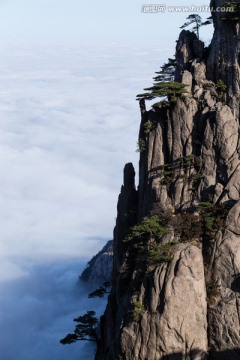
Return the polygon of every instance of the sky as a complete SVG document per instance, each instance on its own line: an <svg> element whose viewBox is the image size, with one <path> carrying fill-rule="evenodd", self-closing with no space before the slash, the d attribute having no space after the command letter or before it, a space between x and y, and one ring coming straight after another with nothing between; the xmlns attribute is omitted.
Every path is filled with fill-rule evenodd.
<svg viewBox="0 0 240 360"><path fill-rule="evenodd" d="M146 86L151 85L151 78L167 58L173 55L179 28L188 14L183 12L147 13L141 12L143 4L139 0L114 2L108 0L87 2L71 0L17 0L0 1L0 112L1 116L0 127L1 204L0 217L2 233L0 253L2 268L0 278L12 278L25 271L16 264L18 259L23 257L36 260L47 260L76 257L88 258L111 237L116 215L116 200L122 181L122 168L126 162L132 161L136 167L138 159L135 150L139 121L139 112L135 97ZM166 5L189 5L188 1L177 2L173 0ZM200 33L208 42L209 28Z"/></svg>
<svg viewBox="0 0 240 360"><path fill-rule="evenodd" d="M189 12L177 11L179 12L169 12L167 7L172 6L208 6L209 2L196 0L192 2L185 0L167 0L159 2L146 2L142 0L126 0L116 1L104 0L100 1L94 0L90 2L79 0L1 0L0 5L0 31L2 35L25 35L30 36L44 35L49 36L54 35L61 36L65 35L78 36L82 38L108 41L114 39L120 39L138 41L142 39L147 40L151 38L158 39L175 37L179 27L185 22L185 17L194 12L191 8ZM143 5L149 5L151 4L166 5L166 12L150 13L142 12ZM210 15L204 11L200 14L203 18Z"/></svg>
<svg viewBox="0 0 240 360"><path fill-rule="evenodd" d="M62 349L57 341L73 328L72 318L87 309L86 290L77 284L78 276L85 264L111 238L115 221L117 200L122 183L122 171L125 163L132 161L138 173L138 154L136 150L140 113L135 97L145 87L151 86L154 73L173 54L180 27L190 13L182 12L148 13L141 12L143 5L152 4L134 0L111 1L107 0L86 2L73 0L0 0L0 224L1 228L0 253L0 334L4 333L0 342L0 355L2 360L11 360L17 356L19 360L42 359L61 360L79 360L79 347ZM211 37L211 27L201 30L200 36L208 43ZM165 5L190 5L187 0L178 1L172 0ZM91 352L82 345L82 357ZM103 309L102 304L94 304L98 310ZM195 1L194 5L205 5L200 1ZM202 13L204 19L210 14ZM18 338L12 346L11 340Z"/></svg>

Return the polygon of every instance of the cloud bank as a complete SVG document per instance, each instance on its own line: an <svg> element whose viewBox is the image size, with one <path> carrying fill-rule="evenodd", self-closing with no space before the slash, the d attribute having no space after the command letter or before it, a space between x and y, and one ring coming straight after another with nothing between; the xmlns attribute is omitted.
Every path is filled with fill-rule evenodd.
<svg viewBox="0 0 240 360"><path fill-rule="evenodd" d="M54 263L33 265L29 263L25 264L30 272L30 275L6 284L1 287L0 310L0 331L1 335L0 346L1 359L6 360L11 360L16 358L19 360L41 360L45 359L58 360L74 360L81 359L92 360L94 357L94 346L86 342L78 342L74 344L62 346L58 341L70 332L73 332L76 324L71 320L86 312L84 311L95 309L98 315L102 313L105 301L97 299L88 299L86 289L81 285L76 282L78 273L82 268L82 264L78 263L68 262L64 264Z"/></svg>
<svg viewBox="0 0 240 360"><path fill-rule="evenodd" d="M139 111L135 96L148 82L153 72L158 69L162 56L160 50L152 51L112 44L107 46L75 41L65 42L54 41L33 43L27 41L19 43L2 41L3 54L0 60L0 166L2 170L0 179L1 193L1 202L0 213L2 237L1 242L1 263L8 268L12 257L22 257L34 259L49 259L89 257L99 249L106 240L111 239L116 213L116 203L119 190L122 183L122 169L125 163L131 161L137 164L136 144L139 122ZM12 266L17 266L14 259ZM3 268L0 278L4 276Z"/></svg>
<svg viewBox="0 0 240 360"><path fill-rule="evenodd" d="M62 40L14 41L7 41L1 40L2 54L0 61L0 176L1 198L0 214L1 230L0 257L0 352L3 360L41 360L45 359L62 360L93 359L93 349L90 344L78 343L68 346L59 345L59 340L74 329L73 319L88 310L97 309L99 315L103 310L103 303L96 300L88 300L84 289L75 285L82 268L82 261L89 259L111 238L116 215L117 198L122 182L122 170L125 163L131 161L137 164L139 156L135 153L139 121L139 111L135 95L148 85L152 75L160 66L163 59L161 49L139 45L100 44L70 40Z"/></svg>

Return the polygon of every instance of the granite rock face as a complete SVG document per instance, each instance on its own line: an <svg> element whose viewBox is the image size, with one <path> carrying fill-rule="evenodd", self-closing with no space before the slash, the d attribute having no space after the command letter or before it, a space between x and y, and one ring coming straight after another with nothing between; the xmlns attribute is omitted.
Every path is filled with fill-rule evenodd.
<svg viewBox="0 0 240 360"><path fill-rule="evenodd" d="M101 339L95 359L113 360L208 359L240 359L240 168L239 113L239 59L240 45L239 24L235 21L223 21L219 13L213 12L215 31L210 48L206 49L193 33L185 30L181 32L176 48L176 81L186 84L187 93L170 106L147 111L144 101L140 102L141 120L139 138L144 140L146 147L140 154L139 169L139 185L137 191L134 184L134 170L131 164L127 164L124 171L124 182L118 202L118 214L114 237L113 287L104 316L101 321ZM157 260L148 265L146 254L150 254L155 238L150 234L142 248L140 231L137 240L126 241L133 226L153 216L161 220L166 231L158 236ZM223 6L224 0L211 0L211 7ZM219 91L217 84L218 80L223 80L227 90ZM146 131L145 122L152 124ZM166 251L161 258L160 251Z"/></svg>
<svg viewBox="0 0 240 360"><path fill-rule="evenodd" d="M239 67L239 51L240 53L239 44L239 23L234 23L230 21L222 21L222 16L221 12L216 11L212 13L214 22L215 31L213 36L211 50L207 62L207 70L208 78L216 82L220 78L228 85L229 95L229 99L236 96L238 100L239 98L238 94L239 90L239 82L240 78ZM215 8L224 6L225 0L211 0L211 6ZM238 1L234 1L237 3Z"/></svg>
<svg viewBox="0 0 240 360"><path fill-rule="evenodd" d="M96 255L89 261L88 265L85 270L84 270L80 276L80 280L90 283L95 283L99 285L100 286L103 282L112 280L113 255L113 241L111 240L107 242L107 243L100 252Z"/></svg>
<svg viewBox="0 0 240 360"><path fill-rule="evenodd" d="M204 269L201 250L194 245L184 244L180 244L175 248L174 258L168 265L164 264L156 267L150 276L144 275L137 298L143 303L148 303L148 307L144 311L140 322L123 322L120 337L120 351L123 359L161 359L164 355L177 352L182 353L186 358L191 349L200 349L192 359L204 359L207 348L207 323L206 319L207 311L204 273Z"/></svg>

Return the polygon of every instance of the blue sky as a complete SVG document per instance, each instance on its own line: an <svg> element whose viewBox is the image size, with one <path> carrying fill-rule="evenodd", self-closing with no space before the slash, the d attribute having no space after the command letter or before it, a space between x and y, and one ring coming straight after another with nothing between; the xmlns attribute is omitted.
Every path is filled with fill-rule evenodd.
<svg viewBox="0 0 240 360"><path fill-rule="evenodd" d="M141 12L142 4L152 4L152 1L134 0L129 1L127 0L116 1L104 0L100 1L96 0L89 1L69 0L1 0L0 5L0 33L6 35L25 35L30 36L43 35L47 36L54 35L64 35L79 36L83 38L88 38L103 39L107 41L111 39L122 39L136 41L142 39L147 40L151 38L157 39L166 38L171 39L176 36L176 32L179 26L183 25L187 13L180 12L170 13L167 11L163 14L145 14ZM184 6L193 4L187 0L178 1L174 0L167 1L153 2L153 4L160 4ZM208 2L194 1L194 5L208 5ZM202 13L203 18L209 14Z"/></svg>

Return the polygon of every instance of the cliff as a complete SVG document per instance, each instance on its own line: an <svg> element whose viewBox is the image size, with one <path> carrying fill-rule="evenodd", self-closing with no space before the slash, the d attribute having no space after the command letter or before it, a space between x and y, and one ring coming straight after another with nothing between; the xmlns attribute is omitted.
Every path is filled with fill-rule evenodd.
<svg viewBox="0 0 240 360"><path fill-rule="evenodd" d="M112 278L113 255L113 241L111 240L107 242L107 243L102 249L102 250L97 253L88 263L88 265L84 270L80 276L80 280L93 284L94 283L99 286L104 282L109 281L107 282L111 282Z"/></svg>
<svg viewBox="0 0 240 360"><path fill-rule="evenodd" d="M230 19L223 20L220 13L213 12L215 32L209 49L190 31L182 31L177 43L175 80L187 85L187 93L179 97L176 102L147 111L143 99L140 103L141 119L139 138L145 144L140 153L138 191L135 187L135 172L131 164L127 164L124 170L124 183L118 201L118 213L114 236L113 286L105 313L101 320L101 343L98 347L96 359L113 360L202 359L240 359L240 159L239 122L239 45L240 35L238 21ZM211 6L222 6L225 1L213 0Z"/></svg>

